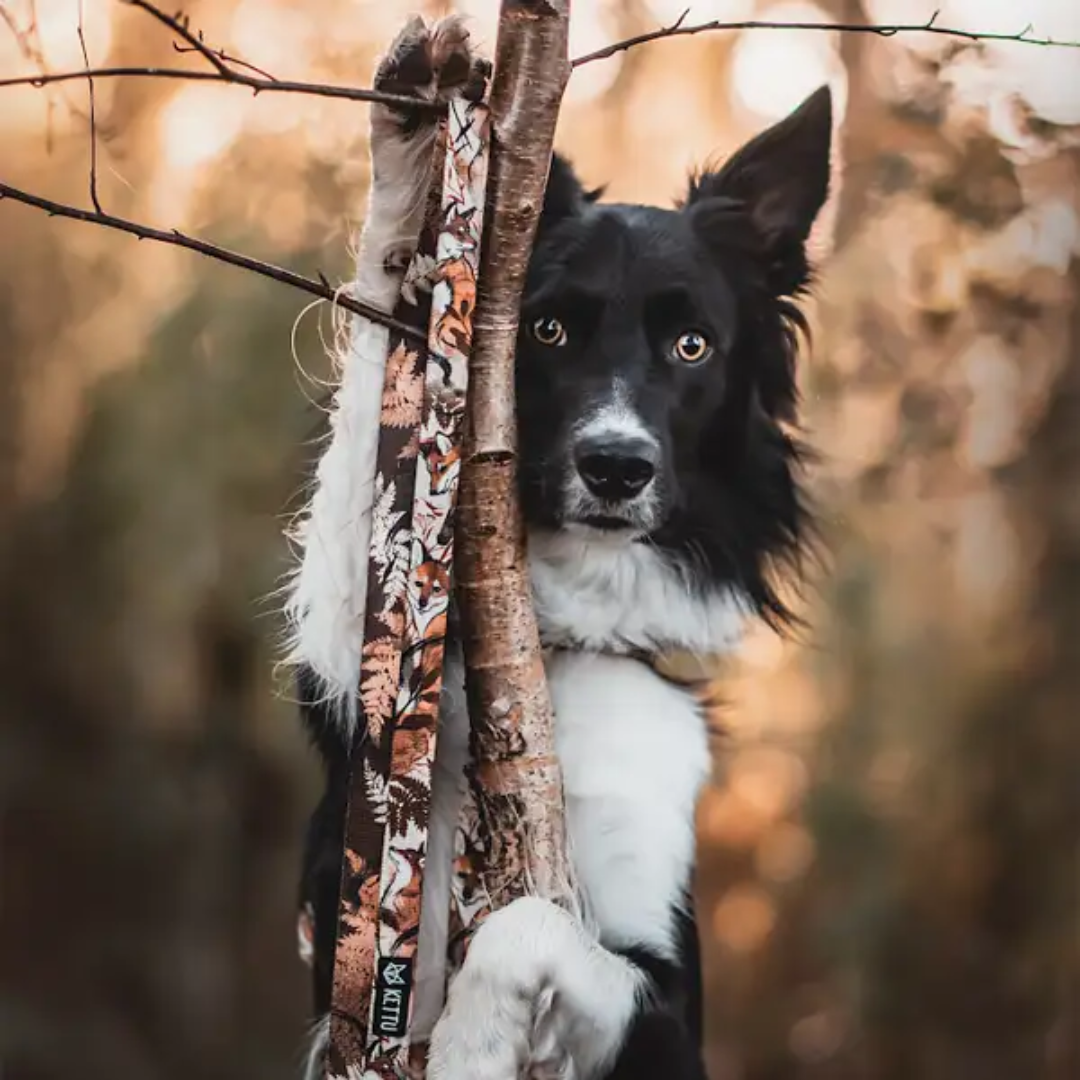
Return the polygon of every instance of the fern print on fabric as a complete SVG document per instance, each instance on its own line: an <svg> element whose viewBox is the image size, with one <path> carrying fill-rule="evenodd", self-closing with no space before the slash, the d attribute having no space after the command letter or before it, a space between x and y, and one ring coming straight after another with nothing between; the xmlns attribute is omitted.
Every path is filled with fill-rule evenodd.
<svg viewBox="0 0 1080 1080"><path fill-rule="evenodd" d="M427 354L417 339L391 331L377 452L364 631L358 694L365 735L354 748L345 837L332 994L327 1080L355 1080L370 1076L394 1077L396 1073L363 1071L372 1051L368 1028L372 988L375 981L384 834L392 818L391 763L394 714L399 693L403 636L405 630L411 546L412 510ZM399 321L422 330L430 320L430 293L417 291L397 304L394 314ZM427 225L419 238L419 249L430 257L435 249L435 235Z"/></svg>
<svg viewBox="0 0 1080 1080"><path fill-rule="evenodd" d="M453 522L468 376L468 363L487 174L488 116L486 107L457 99L450 102L441 212L433 281L423 413L412 503L410 565L405 593L404 657L392 738L393 770L389 788L390 822L385 836L377 958L413 961L419 938L421 872L425 855L453 555ZM406 1076L410 1052L407 1037L376 1039L369 1060L370 1076L380 1076L385 1063L392 1063ZM458 283L467 279L472 285L463 290ZM445 329L452 324L457 328L451 336ZM373 1011L370 1030L378 1026Z"/></svg>
<svg viewBox="0 0 1080 1080"><path fill-rule="evenodd" d="M354 751L345 844L332 1003L328 1080L390 1080L414 1076L423 1048L409 1049L406 1022L391 1034L377 1008L386 1006L385 986L406 987L419 937L421 899L453 555L453 526L487 173L488 115L485 106L456 98L450 102L445 132L446 151L437 213L430 214L394 315L403 322L427 329L426 349L401 335L391 334L380 421L365 627L359 690L366 734ZM407 1022L408 996L392 988L395 1018Z"/></svg>

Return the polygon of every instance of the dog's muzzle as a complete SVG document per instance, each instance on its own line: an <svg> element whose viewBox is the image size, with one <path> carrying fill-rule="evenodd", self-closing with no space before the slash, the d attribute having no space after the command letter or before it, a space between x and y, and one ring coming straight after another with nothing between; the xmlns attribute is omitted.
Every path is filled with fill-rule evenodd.
<svg viewBox="0 0 1080 1080"><path fill-rule="evenodd" d="M573 522L608 531L623 530L646 531L653 526L657 507L656 491L660 460L659 447L651 440L643 437L609 434L597 434L578 438L573 445L571 473L567 487L567 518Z"/></svg>
<svg viewBox="0 0 1080 1080"><path fill-rule="evenodd" d="M574 462L578 474L590 494L606 502L620 502L638 497L653 480L658 464L658 454L654 444L639 438L612 438L594 437L579 441L574 449Z"/></svg>

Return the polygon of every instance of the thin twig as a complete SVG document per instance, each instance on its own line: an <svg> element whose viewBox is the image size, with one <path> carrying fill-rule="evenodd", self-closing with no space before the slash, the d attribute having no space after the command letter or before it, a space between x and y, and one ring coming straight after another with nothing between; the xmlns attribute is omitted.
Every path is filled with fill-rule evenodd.
<svg viewBox="0 0 1080 1080"><path fill-rule="evenodd" d="M999 33L972 31L937 25L938 11L925 22L904 24L865 24L818 22L793 22L750 20L735 22L719 20L698 24L686 25L687 9L675 22L667 26L623 40L576 58L572 62L574 67L608 58L620 52L661 39L713 31L791 30L870 34L881 37L890 37L907 33L927 33L972 42L1012 42L1045 47L1080 48L1080 41L1060 41L1050 38L1033 36L1033 27L1029 24L1017 33Z"/></svg>
<svg viewBox="0 0 1080 1080"><path fill-rule="evenodd" d="M179 53L197 52L215 65L213 72L154 66L121 66L0 79L0 89L23 85L37 87L91 77L97 79L123 77L169 78L188 81L217 82L245 87L256 93L281 92L384 104L405 109L440 112L446 107L438 102L368 89L278 79L251 64L208 46L171 17L158 13L157 17L193 43L188 46L174 46ZM739 22L716 20L707 23L686 25L688 9L670 25L620 41L574 59L572 65L578 67L657 40L714 31L788 30L857 33L886 37L907 33L927 33L975 43L993 41L1072 49L1080 48L1080 42L1033 36L1030 23L1016 34L971 31L936 25L937 12L924 23L882 25L821 22L795 22L748 20ZM124 1L156 14L158 10L144 0ZM236 69L241 66L261 74L253 75Z"/></svg>
<svg viewBox="0 0 1080 1080"><path fill-rule="evenodd" d="M25 43L24 32L15 21L14 16L6 7L0 5L0 18L7 26L22 51L27 55L29 51L29 46Z"/></svg>
<svg viewBox="0 0 1080 1080"><path fill-rule="evenodd" d="M193 32L185 14L169 15L148 0L122 0L127 4L144 12L181 38L183 44L174 42L173 47L179 54L194 53L204 58L213 69L209 71L155 66L127 66L90 69L88 62L84 70L54 73L44 70L43 57L38 75L0 79L0 88L27 85L37 88L73 80L130 77L171 78L180 80L220 82L245 87L257 94L261 92L286 92L385 104L399 108L441 112L446 105L408 96L360 88L281 80L249 63L229 55L222 49L216 49L207 44L200 33ZM1 6L0 12L18 36L17 28Z"/></svg>
<svg viewBox="0 0 1080 1080"><path fill-rule="evenodd" d="M87 78L89 102L90 136L90 167L89 184L90 198L98 214L104 213L98 194L97 157L97 134L95 94L93 77L88 74ZM84 16L82 0L79 0L77 32L86 70L91 70L84 32Z"/></svg>
<svg viewBox="0 0 1080 1080"><path fill-rule="evenodd" d="M385 104L399 108L441 112L445 110L445 104L433 101L369 89L280 80L270 77L262 79L231 70L227 77L216 72L163 67L108 67L1 79L0 88L24 85L39 88L47 85L91 77L98 79L129 77L171 78L180 80L213 82L250 88L254 93L271 92L283 92Z"/></svg>
<svg viewBox="0 0 1080 1080"><path fill-rule="evenodd" d="M0 19L8 28L20 53L27 62L31 63L41 72L48 73L49 69L41 44L36 0L29 0L27 7L29 11L29 22L25 29L20 26L5 4L0 0ZM53 97L48 97L46 105L45 134L46 152L51 153L53 146L53 120L56 102ZM64 103L71 114L84 119L84 112L68 98L64 95Z"/></svg>
<svg viewBox="0 0 1080 1080"><path fill-rule="evenodd" d="M210 258L286 284L322 299L330 301L347 310L415 338L423 338L424 334L367 303L344 294L332 287L323 275L316 281L299 274L187 235L175 230L160 230L95 210L85 210L48 200L0 182L0 201L7 198L41 210L50 215L94 224L146 239L197 252Z"/></svg>
<svg viewBox="0 0 1080 1080"><path fill-rule="evenodd" d="M227 64L243 67L261 77L271 81L277 81L273 75L261 68L240 58L229 55L223 48L211 50ZM182 55L198 51L191 47L186 47L174 42L172 47L176 53Z"/></svg>
<svg viewBox="0 0 1080 1080"><path fill-rule="evenodd" d="M6 5L0 4L0 19L5 23L15 40L19 50L25 58L34 62L40 66L44 66L44 57L39 42L31 39L37 39L39 35L36 7L33 1L30 5L30 24L25 30L18 25L13 14L7 9Z"/></svg>
<svg viewBox="0 0 1080 1080"><path fill-rule="evenodd" d="M230 78L234 73L221 57L202 40L201 34L195 34L190 30L188 17L179 11L176 16L170 16L148 0L122 0L128 5L140 9L181 37L193 51L203 56L223 78Z"/></svg>

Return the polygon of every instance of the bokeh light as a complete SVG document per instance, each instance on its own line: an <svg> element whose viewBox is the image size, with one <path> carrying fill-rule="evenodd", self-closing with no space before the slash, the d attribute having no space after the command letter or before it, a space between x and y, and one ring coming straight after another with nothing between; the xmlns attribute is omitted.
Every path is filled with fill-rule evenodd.
<svg viewBox="0 0 1080 1080"><path fill-rule="evenodd" d="M770 30L745 33L735 46L732 78L738 101L759 117L775 121L790 111L820 86L827 83L833 86L838 115L843 115L845 101L843 71L838 58L836 34L821 31L811 32ZM826 10L812 3L785 2L764 6L758 14L765 21L810 23L830 21Z"/></svg>

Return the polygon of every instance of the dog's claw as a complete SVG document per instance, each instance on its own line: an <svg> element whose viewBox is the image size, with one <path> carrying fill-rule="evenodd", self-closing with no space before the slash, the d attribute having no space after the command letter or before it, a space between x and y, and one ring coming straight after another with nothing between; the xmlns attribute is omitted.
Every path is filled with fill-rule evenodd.
<svg viewBox="0 0 1080 1080"><path fill-rule="evenodd" d="M411 18L397 35L377 68L374 84L376 90L432 101L443 100L459 90L468 100L478 101L484 96L491 71L491 62L473 55L468 30L461 16L450 15L429 26L418 15ZM407 110L398 110L388 106L387 111L402 121L416 123L415 117L406 117Z"/></svg>

